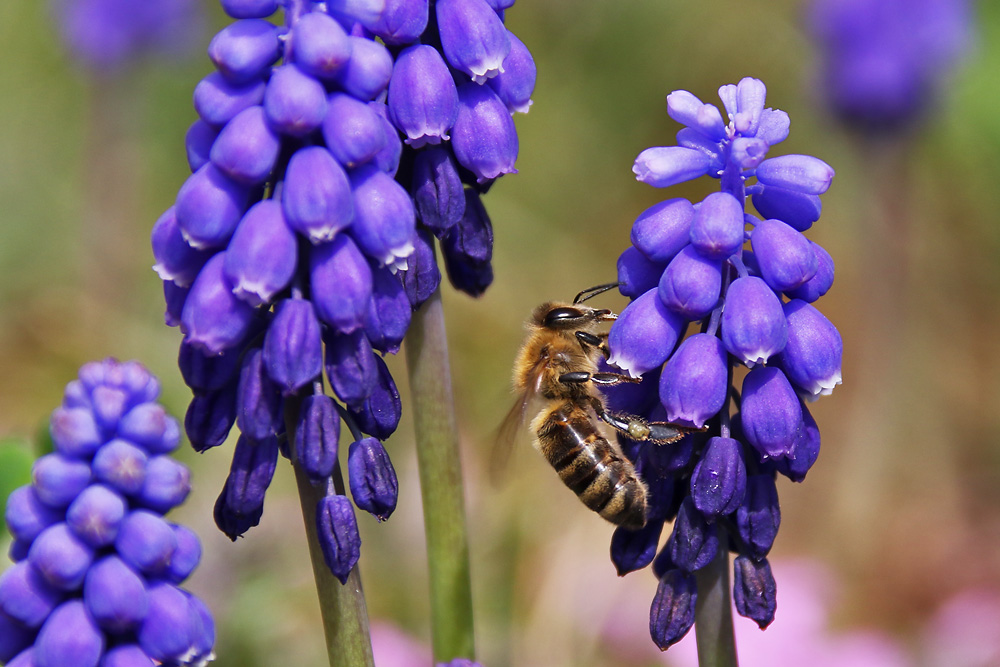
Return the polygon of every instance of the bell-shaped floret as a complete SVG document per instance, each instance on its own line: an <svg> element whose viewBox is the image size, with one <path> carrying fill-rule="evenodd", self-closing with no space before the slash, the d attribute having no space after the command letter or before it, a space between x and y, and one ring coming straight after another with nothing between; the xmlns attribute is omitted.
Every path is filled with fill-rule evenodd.
<svg viewBox="0 0 1000 667"><path fill-rule="evenodd" d="M86 487L90 483L92 473L90 465L83 461L68 458L58 453L51 453L36 460L32 467L32 486L39 500L50 508L62 508L68 506Z"/></svg>
<svg viewBox="0 0 1000 667"><path fill-rule="evenodd" d="M349 39L351 43L351 56L348 62L338 73L336 80L343 91L361 100L373 100L385 90L392 74L393 58L385 46L371 39L352 35Z"/></svg>
<svg viewBox="0 0 1000 667"><path fill-rule="evenodd" d="M818 195L827 191L834 175L833 169L823 161L812 156L791 154L768 159L760 163L756 171L757 180L766 186L773 186L809 195Z"/></svg>
<svg viewBox="0 0 1000 667"><path fill-rule="evenodd" d="M734 574L733 595L736 608L740 615L755 621L762 630L773 621L776 608L776 586L770 565L766 559L755 560L740 554L734 561Z"/></svg>
<svg viewBox="0 0 1000 667"><path fill-rule="evenodd" d="M221 5L226 14L233 18L239 19L252 18L267 18L276 12L279 4L279 0L220 0Z"/></svg>
<svg viewBox="0 0 1000 667"><path fill-rule="evenodd" d="M651 261L666 264L682 249L689 243L691 226L694 216L695 210L689 199L675 198L658 203L641 213L633 224L630 235L631 243Z"/></svg>
<svg viewBox="0 0 1000 667"><path fill-rule="evenodd" d="M458 170L449 150L440 146L429 146L417 152L414 157L411 193L420 222L438 236L443 236L450 228L461 220L464 213L466 200Z"/></svg>
<svg viewBox="0 0 1000 667"><path fill-rule="evenodd" d="M263 513L263 504L251 507L244 513L241 509L229 505L229 494L227 481L216 501L213 512L213 518L218 528L233 541L244 534L251 528L258 525Z"/></svg>
<svg viewBox="0 0 1000 667"><path fill-rule="evenodd" d="M298 420L294 453L295 460L313 483L318 484L328 479L333 473L337 460L337 453L340 430L340 420L335 403L332 398L323 394L313 394L304 398Z"/></svg>
<svg viewBox="0 0 1000 667"><path fill-rule="evenodd" d="M398 131L388 118L388 110L385 102L373 101L369 103L379 116L383 129L386 141L382 149L374 156L373 161L376 166L392 176L396 175L402 155L402 143Z"/></svg>
<svg viewBox="0 0 1000 667"><path fill-rule="evenodd" d="M784 305L785 316L788 321L788 343L779 358L779 363L791 382L813 397L830 394L836 385L841 384L841 362L843 345L841 337L835 326L813 306L796 298Z"/></svg>
<svg viewBox="0 0 1000 667"><path fill-rule="evenodd" d="M756 224L751 234L751 244L762 278L774 290L778 292L793 290L804 284L816 274L819 264L810 242L806 237L785 223L778 220L768 219Z"/></svg>
<svg viewBox="0 0 1000 667"><path fill-rule="evenodd" d="M698 592L694 576L679 569L670 569L661 576L650 610L650 634L653 641L663 652L682 639L694 624L696 603Z"/></svg>
<svg viewBox="0 0 1000 667"><path fill-rule="evenodd" d="M355 203L351 195L351 184L344 169L327 149L321 146L311 146L296 151L290 160L286 172L281 204L289 227L306 237L314 244L330 241L343 229L350 225L355 216Z"/></svg>
<svg viewBox="0 0 1000 667"><path fill-rule="evenodd" d="M379 521L383 521L389 517L396 507L398 494L398 484L396 474L385 448L378 439L370 437L353 442L349 448L348 465L350 486L355 505L376 517Z"/></svg>
<svg viewBox="0 0 1000 667"><path fill-rule="evenodd" d="M747 477L747 490L743 502L736 512L736 523L739 534L749 552L749 556L756 559L764 558L772 547L780 524L780 510L775 482L772 474L758 474Z"/></svg>
<svg viewBox="0 0 1000 667"><path fill-rule="evenodd" d="M358 404L352 406L348 406L360 429L365 433L384 441L395 431L401 416L402 406L398 391L390 372L382 358L376 355L374 357L377 373L376 382L370 394Z"/></svg>
<svg viewBox="0 0 1000 667"><path fill-rule="evenodd" d="M531 98L536 82L536 66L529 50L517 36L508 31L511 49L508 55L504 60L502 66L502 71L488 81L488 85L495 91L511 113L518 112L527 113L532 103Z"/></svg>
<svg viewBox="0 0 1000 667"><path fill-rule="evenodd" d="M185 145L187 160L192 173L208 162L211 148L219 133L219 129L198 118L189 128L185 135Z"/></svg>
<svg viewBox="0 0 1000 667"><path fill-rule="evenodd" d="M801 232L808 230L814 222L818 220L822 211L822 204L818 195L806 194L774 186L761 186L760 190L752 195L753 205L764 218L781 220L795 229Z"/></svg>
<svg viewBox="0 0 1000 667"><path fill-rule="evenodd" d="M456 288L474 297L480 296L492 282L493 278L492 264L493 232L491 221L478 193L474 189L468 188L464 191L465 209L461 220L450 228L441 241L441 247L447 273L451 282Z"/></svg>
<svg viewBox="0 0 1000 667"><path fill-rule="evenodd" d="M670 262L661 277L658 286L658 294L660 299L668 308L689 320L698 320L709 314L719 303L722 281L722 263L718 260L706 258L692 246L688 245L681 250Z"/></svg>
<svg viewBox="0 0 1000 667"><path fill-rule="evenodd" d="M609 345L612 353L608 361L633 377L638 377L649 371L662 365L667 359L685 329L686 324L683 318L666 307L659 298L656 289L651 289L630 303L619 316L609 331Z"/></svg>
<svg viewBox="0 0 1000 667"><path fill-rule="evenodd" d="M209 354L219 354L241 342L250 328L255 312L255 308L234 294L232 283L226 278L224 270L225 253L219 253L207 262L195 281L185 302L181 317L181 324L187 344L199 348Z"/></svg>
<svg viewBox="0 0 1000 667"><path fill-rule="evenodd" d="M414 252L414 239L416 228L416 216L412 200L403 187L385 172L370 164L360 167L350 173L350 181L354 204L354 221L349 230L350 235L364 253L382 265L397 269L406 267L406 259Z"/></svg>
<svg viewBox="0 0 1000 667"><path fill-rule="evenodd" d="M348 406L357 406L373 392L378 380L378 370L373 349L362 329L349 334L330 333L324 336L325 348L325 366L328 378L335 395Z"/></svg>
<svg viewBox="0 0 1000 667"><path fill-rule="evenodd" d="M105 648L105 637L81 600L75 599L66 601L57 608L42 626L34 645L34 656L32 664L40 666L51 665L72 665L76 667L97 667Z"/></svg>
<svg viewBox="0 0 1000 667"><path fill-rule="evenodd" d="M372 267L373 279L373 292L364 323L364 330L372 346L381 352L394 354L398 351L410 323L412 312L410 303L400 279L385 267Z"/></svg>
<svg viewBox="0 0 1000 667"><path fill-rule="evenodd" d="M138 572L156 577L166 571L177 545L177 538L171 526L158 514L145 510L136 510L129 513L123 521L115 542L115 547L121 560Z"/></svg>
<svg viewBox="0 0 1000 667"><path fill-rule="evenodd" d="M820 450L821 439L819 428L805 404L801 405L803 417L803 427L799 433L791 454L782 459L774 460L776 470L795 482L803 481L808 471L817 460Z"/></svg>
<svg viewBox="0 0 1000 667"><path fill-rule="evenodd" d="M822 246L810 241L811 246L817 259L817 270L813 277L797 288L785 292L790 299L798 299L810 303L815 302L831 288L834 280L835 269L832 257Z"/></svg>
<svg viewBox="0 0 1000 667"><path fill-rule="evenodd" d="M165 303L164 318L165 325L171 327L178 327L181 322L181 315L185 301L189 292L189 288L178 286L171 281L163 281L163 291Z"/></svg>
<svg viewBox="0 0 1000 667"><path fill-rule="evenodd" d="M489 86L478 85L470 82L458 87L459 109L452 131L452 147L458 162L475 174L478 182L482 183L508 173L516 173L515 164L519 148L518 138L514 122L504 103Z"/></svg>
<svg viewBox="0 0 1000 667"><path fill-rule="evenodd" d="M266 492L272 480L278 457L278 440L274 437L254 442L245 436L241 435L234 449L231 467L226 483L226 506L240 515L249 515L263 507Z"/></svg>
<svg viewBox="0 0 1000 667"><path fill-rule="evenodd" d="M708 173L712 164L711 158L702 151L679 146L649 148L641 152L634 162L633 171L638 181L660 188L667 187L700 177Z"/></svg>
<svg viewBox="0 0 1000 667"><path fill-rule="evenodd" d="M214 253L214 250L199 250L191 247L185 239L176 218L176 207L172 206L155 222L151 235L153 253L156 260L153 269L162 280L173 281L178 287L187 287L193 282L201 268Z"/></svg>
<svg viewBox="0 0 1000 667"><path fill-rule="evenodd" d="M252 306L258 306L270 301L289 284L294 274L297 262L297 242L294 233L287 223L280 203L272 199L259 201L246 213L236 229L224 256L223 270L225 276L232 285L234 295Z"/></svg>
<svg viewBox="0 0 1000 667"><path fill-rule="evenodd" d="M59 522L43 530L31 545L28 554L28 562L42 574L48 584L57 589L65 591L74 591L81 588L85 576L93 561L95 550L78 537L65 522Z"/></svg>
<svg viewBox="0 0 1000 667"><path fill-rule="evenodd" d="M746 276L737 279L729 286L721 319L721 336L727 350L747 366L765 362L784 348L788 337L786 320L780 300L761 278L754 276Z"/></svg>
<svg viewBox="0 0 1000 667"><path fill-rule="evenodd" d="M237 423L241 432L246 436L254 440L260 440L276 435L284 430L284 425L282 413L283 401L279 387L271 380L264 367L263 352L261 348L254 348L245 354L240 373L237 401Z"/></svg>
<svg viewBox="0 0 1000 667"><path fill-rule="evenodd" d="M666 264L651 261L640 251L634 246L629 246L620 256L617 263L617 273L620 294L633 299L651 289L656 288Z"/></svg>
<svg viewBox="0 0 1000 667"><path fill-rule="evenodd" d="M135 504L140 507L148 508L160 513L164 514L183 503L191 491L190 472L187 467L169 456L160 455L150 458L147 464L146 473L142 487L134 499Z"/></svg>
<svg viewBox="0 0 1000 667"><path fill-rule="evenodd" d="M208 55L217 68L228 80L237 85L247 83L261 77L267 67L279 59L280 45L276 26L269 21L258 19L245 19L233 22L217 33L210 42L208 48Z"/></svg>
<svg viewBox="0 0 1000 667"><path fill-rule="evenodd" d="M707 565L716 555L719 545L719 541L715 524L708 522L706 518L695 506L690 496L682 502L673 526L673 531L664 548L669 552L672 562L686 572L693 572Z"/></svg>
<svg viewBox="0 0 1000 667"><path fill-rule="evenodd" d="M369 29L387 44L409 44L418 40L424 32L427 26L429 18L429 0L385 0L385 6L379 18Z"/></svg>
<svg viewBox="0 0 1000 667"><path fill-rule="evenodd" d="M38 628L59 604L63 597L62 593L47 583L40 572L26 560L22 560L5 570L0 577L0 608L9 617L29 628Z"/></svg>
<svg viewBox="0 0 1000 667"><path fill-rule="evenodd" d="M66 513L66 523L80 539L95 549L112 544L117 536L121 524L128 508L126 501L119 493L107 486L100 484L94 484L87 487L69 506Z"/></svg>
<svg viewBox="0 0 1000 667"><path fill-rule="evenodd" d="M434 292L440 283L441 275L435 256L433 237L429 231L418 227L414 240L415 249L413 254L407 259L407 270L396 272L401 278L403 286L411 305L414 310L420 307Z"/></svg>
<svg viewBox="0 0 1000 667"><path fill-rule="evenodd" d="M272 127L282 134L294 137L302 137L318 129L326 114L327 103L325 90L321 82L304 72L296 64L285 64L274 69L268 82L266 91L263 96L263 108Z"/></svg>
<svg viewBox="0 0 1000 667"><path fill-rule="evenodd" d="M387 0L328 0L325 4L329 13L346 25L359 24L368 30L372 30L377 24L386 8Z"/></svg>
<svg viewBox="0 0 1000 667"><path fill-rule="evenodd" d="M291 34L291 61L305 73L313 77L325 80L333 80L351 58L352 43L343 27L333 18L323 12L307 12L298 19Z"/></svg>
<svg viewBox="0 0 1000 667"><path fill-rule="evenodd" d="M706 421L718 413L725 401L728 384L727 375L728 368L726 351L721 341L715 336L705 333L697 333L685 339L667 362L660 379L660 399L666 410L667 421L696 428L702 428Z"/></svg>
<svg viewBox="0 0 1000 667"><path fill-rule="evenodd" d="M334 576L344 584L360 556L360 537L353 508L350 501L344 495L334 495L321 498L316 509L316 524L317 534L326 565Z"/></svg>
<svg viewBox="0 0 1000 667"><path fill-rule="evenodd" d="M690 236L691 245L704 257L719 260L724 260L739 251L744 242L744 220L743 206L737 199L727 192L719 192L708 195L699 205L691 223Z"/></svg>
<svg viewBox="0 0 1000 667"><path fill-rule="evenodd" d="M776 367L757 366L748 373L743 382L741 420L743 431L750 444L756 449L762 458L780 458L791 454L802 425L802 415L799 399L784 373Z"/></svg>
<svg viewBox="0 0 1000 667"><path fill-rule="evenodd" d="M437 144L449 138L448 132L455 123L459 112L459 101L457 88L448 67L437 50L431 46L418 44L402 51L397 57L388 88L388 112L393 124L407 136L406 143L416 149L428 144Z"/></svg>
<svg viewBox="0 0 1000 667"><path fill-rule="evenodd" d="M136 633L138 643L146 654L151 658L165 664L175 664L192 650L192 639L190 610L187 596L178 588L168 582L157 582L150 585L148 589L149 606L146 616Z"/></svg>
<svg viewBox="0 0 1000 667"><path fill-rule="evenodd" d="M140 623L144 618L148 610L148 598L145 579L117 556L112 554L102 558L88 571L83 588L83 601L88 611L102 629L118 634L126 632Z"/></svg>
<svg viewBox="0 0 1000 667"><path fill-rule="evenodd" d="M226 245L246 209L249 199L249 188L233 180L213 164L209 163L190 176L180 188L176 200L175 215L184 238L190 246L198 250L221 247Z"/></svg>
<svg viewBox="0 0 1000 667"><path fill-rule="evenodd" d="M377 112L370 104L343 93L333 93L328 99L327 113L322 126L322 131L327 147L336 160L346 168L353 168L373 159L386 144L386 138L383 123Z"/></svg>
<svg viewBox="0 0 1000 667"><path fill-rule="evenodd" d="M193 95L194 108L202 120L212 126L221 127L231 120L242 110L261 103L265 96L265 82L258 78L243 84L230 83L220 72L213 72L204 78L196 85Z"/></svg>
<svg viewBox="0 0 1000 667"><path fill-rule="evenodd" d="M435 4L436 17L444 55L452 67L466 74L478 85L501 72L503 68L503 62L511 50L511 43L502 21L485 0L439 0Z"/></svg>
<svg viewBox="0 0 1000 667"><path fill-rule="evenodd" d="M695 467L691 477L691 497L696 508L704 514L718 516L732 513L740 506L746 493L747 473L742 456L742 446L736 439L725 437L714 437L709 440L704 453Z"/></svg>
<svg viewBox="0 0 1000 667"><path fill-rule="evenodd" d="M232 348L219 355L207 355L202 351L186 342L182 342L179 349L178 362L184 381L190 388L196 391L217 391L227 385L236 375L238 369L241 350ZM134 439L125 433L121 434L128 439Z"/></svg>
<svg viewBox="0 0 1000 667"><path fill-rule="evenodd" d="M316 378L322 372L322 350L320 325L311 302L301 298L294 297L280 301L275 310L275 315L265 335L263 349L264 366L268 375L278 386L285 395L290 395Z"/></svg>
<svg viewBox="0 0 1000 667"><path fill-rule="evenodd" d="M261 184L267 179L276 162L281 146L280 136L268 125L263 107L256 105L242 111L223 128L214 143L210 152L210 158L213 164L235 181L249 185Z"/></svg>
<svg viewBox="0 0 1000 667"><path fill-rule="evenodd" d="M217 390L201 391L196 392L185 414L184 429L195 451L200 452L221 445L226 439L236 419L237 382L233 381Z"/></svg>
<svg viewBox="0 0 1000 667"><path fill-rule="evenodd" d="M651 563L656 554L659 541L663 527L663 521L647 520L646 525L637 530L632 530L619 526L613 534L610 548L611 558L619 576L644 568Z"/></svg>

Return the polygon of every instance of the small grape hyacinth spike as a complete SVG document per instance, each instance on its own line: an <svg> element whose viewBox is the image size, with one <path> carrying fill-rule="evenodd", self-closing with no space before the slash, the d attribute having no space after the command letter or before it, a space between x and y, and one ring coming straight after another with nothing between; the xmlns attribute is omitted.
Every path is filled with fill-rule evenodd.
<svg viewBox="0 0 1000 667"><path fill-rule="evenodd" d="M51 425L60 447L75 454L71 460L56 452L36 461L32 484L13 491L6 506L7 523L25 550L24 559L0 575L0 659L10 664L65 665L132 665L184 659L188 665L203 664L212 657L214 638L192 633L190 615L163 615L159 589L169 586L172 594L201 610L203 628L213 623L206 607L178 586L195 570L202 549L194 532L166 520L162 514L184 501L189 488L188 469L168 455L177 445L176 423L157 402L159 382L139 364L109 359L81 367L79 378L67 387L63 405L53 413ZM101 424L96 443L85 437L89 423ZM170 637L171 646L166 650L151 637ZM122 645L123 636L139 644ZM87 420L77 411L91 411Z"/></svg>
<svg viewBox="0 0 1000 667"><path fill-rule="evenodd" d="M828 252L805 236L823 212L820 197L830 187L834 172L823 160L807 155L774 155L772 149L788 137L791 120L786 113L766 106L766 88L760 80L749 78L719 88L720 108L685 90L667 95L667 114L682 125L675 145L648 148L639 153L633 168L637 180L661 189L706 175L719 180L720 188L696 204L680 197L668 198L640 213L631 228L630 245L618 258L619 291L630 300L608 331L609 367L641 378L658 393L626 386L601 387L616 414L632 414L652 422L665 422L700 430L666 445L617 437L649 487L647 514L660 520L673 520L671 535L658 555L649 557L657 541L643 533L616 533L612 540L612 560L620 573L650 563L660 582L650 614L650 633L661 650L681 639L700 614L728 613L724 610L696 611L697 581L718 579L724 550L737 552L734 597L738 611L766 627L775 613L774 581L765 559L774 542L780 521L776 474L801 482L818 457L821 433L802 401L828 393L840 382L842 344L838 331L813 305L833 286L834 264ZM722 620L714 616L702 620L717 626ZM757 212L747 209L750 198Z"/></svg>

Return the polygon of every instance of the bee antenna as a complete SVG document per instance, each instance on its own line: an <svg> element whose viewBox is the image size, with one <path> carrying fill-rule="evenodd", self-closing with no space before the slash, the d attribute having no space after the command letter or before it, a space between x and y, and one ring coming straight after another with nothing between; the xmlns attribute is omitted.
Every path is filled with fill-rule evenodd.
<svg viewBox="0 0 1000 667"><path fill-rule="evenodd" d="M620 282L615 282L598 285L584 290L577 294L572 303L575 305L612 289L619 287Z"/></svg>

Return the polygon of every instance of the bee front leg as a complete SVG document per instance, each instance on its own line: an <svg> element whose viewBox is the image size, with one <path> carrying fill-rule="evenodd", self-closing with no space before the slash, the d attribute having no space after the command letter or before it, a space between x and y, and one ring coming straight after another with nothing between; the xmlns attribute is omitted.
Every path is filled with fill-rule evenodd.
<svg viewBox="0 0 1000 667"><path fill-rule="evenodd" d="M576 331L575 335L581 346L585 350L591 347L595 347L599 349L605 359L610 358L610 350L607 343L608 333L596 334L584 331Z"/></svg>

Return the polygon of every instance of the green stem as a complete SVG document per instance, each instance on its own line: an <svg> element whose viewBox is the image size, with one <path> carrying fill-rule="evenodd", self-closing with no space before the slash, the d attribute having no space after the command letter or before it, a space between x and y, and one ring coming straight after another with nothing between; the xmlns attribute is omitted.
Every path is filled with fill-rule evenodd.
<svg viewBox="0 0 1000 667"><path fill-rule="evenodd" d="M366 603L357 564L351 571L345 584L341 584L333 575L325 562L318 539L316 523L316 509L319 502L326 494L324 486L314 486L305 472L300 466L293 463L319 602L326 640L330 667L374 667ZM285 418L290 447L294 447L295 426L301 403L300 397L296 396L285 400ZM342 474L338 464L333 475L334 488L339 495L345 492Z"/></svg>
<svg viewBox="0 0 1000 667"><path fill-rule="evenodd" d="M414 314L405 342L425 525L429 570L433 652L435 661L448 661L460 657L475 659L471 586L462 476L459 455L459 440L454 412L445 324L439 288Z"/></svg>
<svg viewBox="0 0 1000 667"><path fill-rule="evenodd" d="M718 552L710 564L695 573L698 593L695 614L695 626L699 667L738 667L730 601L731 595L729 580L729 560L725 530L718 528L720 542Z"/></svg>

